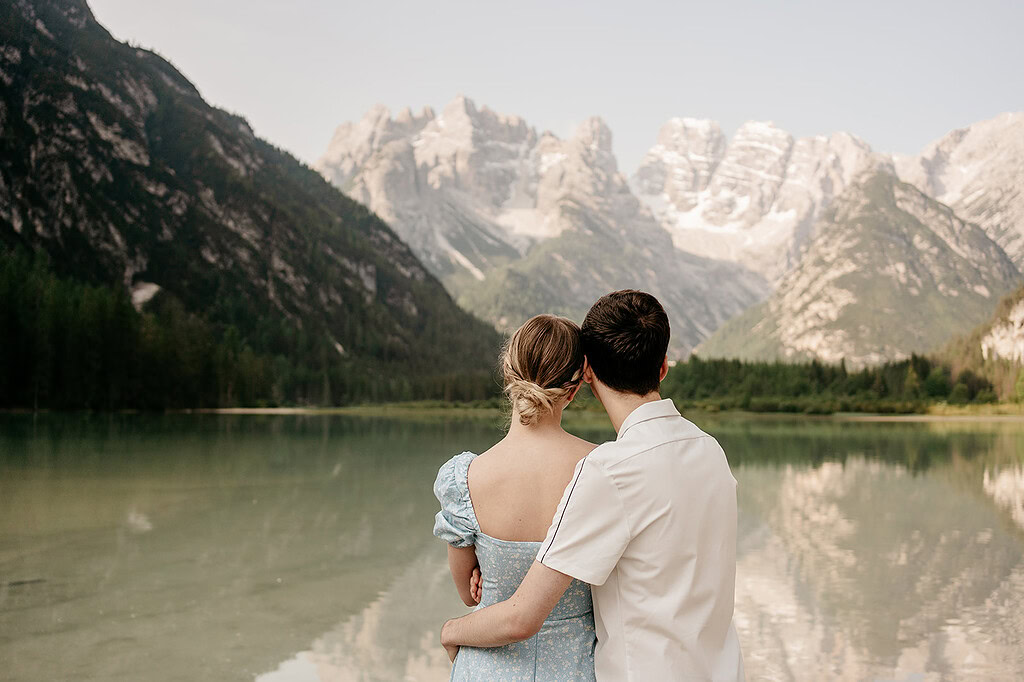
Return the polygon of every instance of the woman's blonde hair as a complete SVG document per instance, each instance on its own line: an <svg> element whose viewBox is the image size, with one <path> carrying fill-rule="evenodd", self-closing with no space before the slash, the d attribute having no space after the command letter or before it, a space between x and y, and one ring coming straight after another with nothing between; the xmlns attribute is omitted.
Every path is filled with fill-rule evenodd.
<svg viewBox="0 0 1024 682"><path fill-rule="evenodd" d="M541 417L552 412L556 403L570 395L582 380L583 358L579 326L567 318L544 314L531 318L512 334L502 351L501 358L505 394L523 426L533 424Z"/></svg>

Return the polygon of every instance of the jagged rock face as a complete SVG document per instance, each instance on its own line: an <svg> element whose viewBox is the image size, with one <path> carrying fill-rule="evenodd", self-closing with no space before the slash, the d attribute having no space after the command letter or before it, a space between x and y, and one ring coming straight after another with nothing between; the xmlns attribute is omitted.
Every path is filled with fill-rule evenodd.
<svg viewBox="0 0 1024 682"><path fill-rule="evenodd" d="M754 359L818 359L858 366L907 357L910 353L932 349L986 319L999 297L1014 286L1021 274L1002 250L979 227L961 220L948 208L910 186L895 179L889 166L880 164L858 176L814 227L816 236L803 253L798 265L783 277L774 296L726 324L697 349L699 354L710 357L740 357Z"/></svg>
<svg viewBox="0 0 1024 682"><path fill-rule="evenodd" d="M800 249L811 236L811 228L830 202L847 186L854 175L872 163L872 152L865 142L845 133L797 139L770 123L748 122L742 126L727 145L717 122L674 118L662 128L656 145L646 155L632 180L633 189L672 235L677 247L699 255L736 261L756 271L775 283L795 264Z"/></svg>
<svg viewBox="0 0 1024 682"><path fill-rule="evenodd" d="M389 359L414 361L425 354L444 364L446 355L424 347L421 332L442 317L458 321L453 338L474 338L473 363L486 368L494 335L455 306L440 285L387 226L288 155L255 137L245 120L206 105L193 85L158 55L114 41L81 0L18 0L0 8L0 150L0 241L46 251L60 272L95 281L124 283L140 306L156 290L171 292L195 312L210 313L216 321L232 324L231 313L244 307L252 316L289 319L288 325L309 334L329 334L333 347L357 357L380 353L369 338L387 344ZM414 127L421 121L409 118L403 125Z"/></svg>
<svg viewBox="0 0 1024 682"><path fill-rule="evenodd" d="M917 157L897 157L896 167L901 179L916 186L930 196L952 207L959 216L980 226L1005 250L1019 267L1024 268L1024 139L1024 112L1009 113L953 131L930 145Z"/></svg>
<svg viewBox="0 0 1024 682"><path fill-rule="evenodd" d="M662 298L674 323L673 353L683 354L724 321L758 299L767 286L761 278L735 265L693 256L674 248L670 238L633 193L612 152L612 133L600 118L587 119L569 140L533 130L517 117L498 114L459 96L435 117L429 111L418 117L403 113L393 120L382 108L374 108L359 123L342 125L316 167L332 182L388 220L455 295L460 304L503 329L513 328L533 314L554 311L580 319L595 298L619 288L643 288Z"/></svg>
<svg viewBox="0 0 1024 682"><path fill-rule="evenodd" d="M421 252L442 277L464 270L479 280L498 260L518 257L536 240L557 236L567 226L551 214L566 195L601 203L622 190L611 146L611 133L600 119L587 120L570 140L561 140L548 132L540 135L516 116L500 115L459 95L437 117L428 107L418 118L405 110L394 119L382 105L371 109L360 122L342 124L316 166L327 179L392 223L403 237Z"/></svg>
<svg viewBox="0 0 1024 682"><path fill-rule="evenodd" d="M1005 316L995 321L981 339L981 352L985 360L1007 360L1024 365L1024 291L1021 297L1010 309Z"/></svg>
<svg viewBox="0 0 1024 682"><path fill-rule="evenodd" d="M500 223L505 214L531 208L535 203L537 177L523 171L531 167L530 156L537 144L537 133L518 118L502 116L485 108L479 109L467 98L457 97L437 116L428 107L418 117L405 110L393 119L385 107L372 108L358 123L340 125L326 153L315 165L326 178L354 198L366 204L398 231L435 273L443 277L467 272L477 279L496 262L517 257L526 242Z"/></svg>
<svg viewBox="0 0 1024 682"><path fill-rule="evenodd" d="M712 224L722 227L734 225L744 228L754 224L769 210L783 181L787 163L793 144L793 137L769 123L747 122L737 131L708 186L708 202L702 213Z"/></svg>
<svg viewBox="0 0 1024 682"><path fill-rule="evenodd" d="M726 139L717 123L707 120L684 118L673 118L662 127L659 133L657 143L646 155L633 178L633 182L638 194L650 200L656 216L660 221L668 220L670 211L687 212L698 205L700 193L707 188L712 176L725 154Z"/></svg>
<svg viewBox="0 0 1024 682"><path fill-rule="evenodd" d="M419 116L413 114L410 109L403 110L396 118L392 118L387 108L380 105L371 109L358 123L345 123L337 128L329 146L329 152L322 161L328 164L331 169L331 180L335 185L346 186L359 169L379 150L394 140L399 140L416 133L435 118L434 111L427 106Z"/></svg>

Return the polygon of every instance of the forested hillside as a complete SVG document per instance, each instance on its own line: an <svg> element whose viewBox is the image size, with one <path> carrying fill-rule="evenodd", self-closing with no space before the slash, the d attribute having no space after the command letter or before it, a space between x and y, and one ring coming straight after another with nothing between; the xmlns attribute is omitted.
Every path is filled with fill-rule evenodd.
<svg viewBox="0 0 1024 682"><path fill-rule="evenodd" d="M0 6L0 239L6 289L2 298L4 371L0 406L186 406L264 403L335 403L369 399L484 397L494 391L490 370L500 338L491 328L462 311L386 224L286 153L255 137L244 119L209 106L189 81L157 54L115 41L81 0L20 0Z"/></svg>

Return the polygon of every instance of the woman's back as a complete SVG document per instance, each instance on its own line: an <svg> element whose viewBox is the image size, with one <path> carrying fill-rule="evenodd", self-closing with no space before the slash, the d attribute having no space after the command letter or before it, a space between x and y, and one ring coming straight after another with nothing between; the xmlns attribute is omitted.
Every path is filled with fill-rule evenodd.
<svg viewBox="0 0 1024 682"><path fill-rule="evenodd" d="M524 542L543 542L558 504L579 460L596 446L563 431L559 428L535 433L511 434L472 461L468 474L468 485L475 513L482 532L494 538Z"/></svg>
<svg viewBox="0 0 1024 682"><path fill-rule="evenodd" d="M474 546L481 573L481 600L478 609L509 599L519 586L534 561L563 490L573 471L568 470L550 510L546 510L554 474L536 476L532 466L519 466L465 452L449 460L439 471L434 491L443 505L435 524L435 535L457 546ZM565 680L588 682L594 681L593 653L596 640L590 587L574 579L537 634L526 641L489 649L461 648L450 679L460 681L495 679L520 681L533 680ZM483 530L475 510L478 498L480 506L491 513L499 528L512 528L522 535L529 531L540 540L498 538ZM513 477L509 490L521 493L526 502L515 500L497 485L501 473ZM510 503L508 518L519 517L519 522L503 523L500 512L502 502ZM544 512L548 517L538 532ZM479 464L483 476L475 477Z"/></svg>

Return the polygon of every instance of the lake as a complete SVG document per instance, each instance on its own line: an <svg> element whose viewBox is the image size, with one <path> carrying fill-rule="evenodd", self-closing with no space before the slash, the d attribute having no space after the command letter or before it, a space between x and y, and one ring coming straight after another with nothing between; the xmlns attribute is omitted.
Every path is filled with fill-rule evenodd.
<svg viewBox="0 0 1024 682"><path fill-rule="evenodd" d="M0 677L9 682L52 680L256 680L263 682L446 680L449 664L436 639L442 620L465 612L447 573L444 545L430 535L436 504L430 489L439 464L461 450L482 451L500 436L500 417L477 418L453 412L451 416L374 417L307 415L0 415ZM1024 423L867 423L822 419L693 414L689 417L721 440L740 485L736 621L750 680L915 680L1024 679ZM569 430L598 441L613 435L602 414L573 416Z"/></svg>

